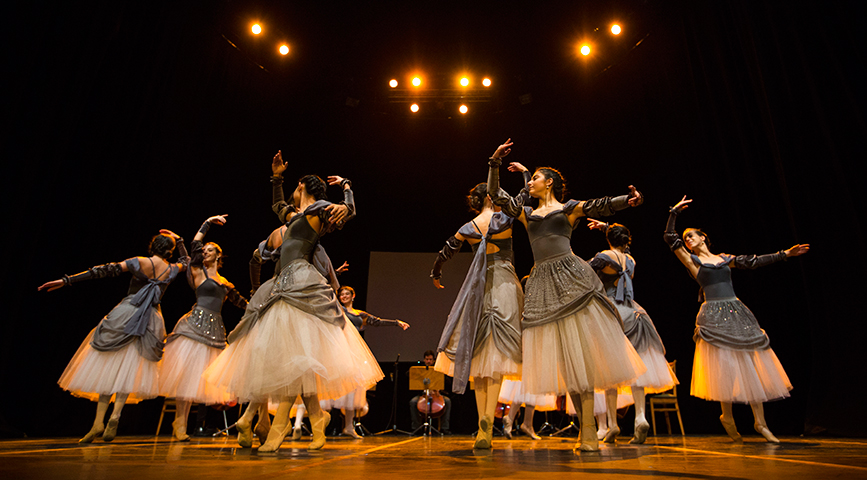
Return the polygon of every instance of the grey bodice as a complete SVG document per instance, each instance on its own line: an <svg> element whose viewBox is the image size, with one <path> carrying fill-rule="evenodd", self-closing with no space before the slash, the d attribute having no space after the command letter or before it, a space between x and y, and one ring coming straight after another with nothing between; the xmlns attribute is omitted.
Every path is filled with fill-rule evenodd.
<svg viewBox="0 0 867 480"><path fill-rule="evenodd" d="M527 221L527 229L535 261L537 262L560 255L571 253L571 236L574 226L570 224L567 216L580 202L576 200L569 200L561 210L553 211L543 216L532 214L533 209L529 207L523 207Z"/></svg>
<svg viewBox="0 0 867 480"><path fill-rule="evenodd" d="M196 288L197 305L203 308L216 312L220 312L228 291L228 287L209 277Z"/></svg>
<svg viewBox="0 0 867 480"><path fill-rule="evenodd" d="M325 208L332 204L324 200L317 200L302 213L296 214L287 222L287 227L280 250L279 260L276 272L282 271L283 267L297 259L304 258L309 262L318 242L320 235L311 227L307 215L326 215Z"/></svg>
<svg viewBox="0 0 867 480"><path fill-rule="evenodd" d="M699 268L696 279L702 288L706 300L710 301L715 300L731 299L736 297L731 280L731 271L729 264L736 258L730 255L720 254L720 256L724 261L716 265L702 263L696 255L691 255L692 260Z"/></svg>
<svg viewBox="0 0 867 480"><path fill-rule="evenodd" d="M487 261L503 260L512 263L513 259L512 237L496 239L490 238L494 235L504 232L512 227L514 219L500 212L493 213L493 215L489 224L487 233L484 238L485 242L478 242L470 245L474 255L482 245L491 244L497 247L498 251L487 255ZM483 240L479 227L475 225L474 221L470 221L461 227L457 232L466 238Z"/></svg>
<svg viewBox="0 0 867 480"><path fill-rule="evenodd" d="M141 266L139 262L139 257L135 257L125 260L128 269L132 274L132 276L128 290L127 295L132 295L137 294L145 287L153 285L152 289L159 290L159 293L154 292L153 295L160 299L164 294L169 284L173 282L179 272L179 270L175 264L170 264L168 268L168 275L164 274L165 270L160 270L155 266L151 266L154 273L161 276L157 279L153 279L146 276L141 270Z"/></svg>
<svg viewBox="0 0 867 480"><path fill-rule="evenodd" d="M621 266L619 262L616 261L604 253L600 252L592 259L588 263L596 272L603 284L607 296L613 300L620 302L627 302L634 299L634 293L632 279L635 269L635 261L630 257L625 255L625 266ZM605 267L610 267L618 272L611 274L603 272Z"/></svg>

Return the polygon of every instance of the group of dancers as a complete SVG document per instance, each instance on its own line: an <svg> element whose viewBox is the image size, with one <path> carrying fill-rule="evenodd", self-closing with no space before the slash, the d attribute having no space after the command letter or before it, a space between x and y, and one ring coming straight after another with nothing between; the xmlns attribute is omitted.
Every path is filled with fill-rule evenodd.
<svg viewBox="0 0 867 480"><path fill-rule="evenodd" d="M312 429L311 450L323 448L326 428L330 421L329 406L346 410L345 433L356 437L352 418L364 405L364 392L384 376L359 332L366 326L393 325L405 329L410 325L398 320L383 320L353 308L354 291L337 283L335 270L320 244L320 237L342 227L356 214L351 182L339 176L302 176L289 202L283 198L283 174L287 167L279 151L272 161L272 207L283 224L259 244L250 263L253 291L249 302L219 272L223 250L203 240L212 225L226 224L227 215L211 216L196 233L188 255L182 237L164 229L150 241L149 255L99 266L43 284L39 289L50 291L86 280L132 273L128 294L86 337L58 381L63 390L98 402L93 427L80 441L113 440L124 404L161 396L178 400L172 435L178 440L188 440L186 421L191 404L248 403L236 425L239 445L251 448L255 431L261 453L276 452L293 427L290 417L294 407L297 420L306 410ZM463 393L472 379L480 422L474 448L491 449L495 411L501 397L528 410L522 429L533 437L532 408L566 393L580 418L582 436L575 448L584 452L598 450L593 392L603 393L610 426L603 439L613 442L619 432L615 413L617 392L631 391L636 407L634 443L644 443L649 426L644 415L644 394L665 390L678 382L665 359L663 344L648 314L635 302L632 284L635 262L628 250L631 239L627 228L591 219L643 204L642 194L631 185L627 195L564 203L564 180L557 170L545 166L533 172L513 161L508 171L523 173L526 186L514 197L499 187L499 167L513 145L509 139L490 156L488 180L472 189L468 200L477 215L450 238L437 257L431 276L439 289L442 266L468 241L474 250L473 262L452 308L439 343L435 369L453 377L453 392ZM712 255L706 233L689 228L681 238L674 229L675 219L692 202L685 197L671 209L664 240L702 287L704 301L696 321L692 395L722 403L721 422L734 441L741 441L730 413L733 401L752 405L756 430L769 441L777 442L764 421L762 402L787 397L792 386L752 313L733 295L729 268L755 268L808 252L809 245L799 245L767 256ZM159 302L169 284L183 272L196 294L196 303L167 337ZM591 218L589 227L605 232L610 247L587 262L571 253L571 233L582 217ZM515 219L527 228L535 262L524 289L514 271L511 236ZM220 312L226 299L246 311L236 328L227 336ZM259 270L265 261L276 262L275 275L260 285ZM325 195L328 184L342 188L343 201L331 204ZM503 418L509 436L514 415ZM111 401L115 404L106 426L104 419ZM297 422L292 437L301 437ZM177 248L179 261L170 262Z"/></svg>

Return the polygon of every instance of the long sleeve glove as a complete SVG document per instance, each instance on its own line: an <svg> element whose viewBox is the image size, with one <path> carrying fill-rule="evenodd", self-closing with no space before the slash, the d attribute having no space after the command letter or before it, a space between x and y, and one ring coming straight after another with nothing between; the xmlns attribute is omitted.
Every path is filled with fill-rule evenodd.
<svg viewBox="0 0 867 480"><path fill-rule="evenodd" d="M735 268L740 268L753 269L769 265L781 261L787 260L787 256L784 250L772 254L758 255L742 255L736 256L732 263Z"/></svg>
<svg viewBox="0 0 867 480"><path fill-rule="evenodd" d="M120 263L109 263L107 264L95 266L77 274L71 275L64 275L62 279L65 285L68 286L72 284L87 280L119 276L123 271Z"/></svg>
<svg viewBox="0 0 867 480"><path fill-rule="evenodd" d="M453 257L455 253L459 251L463 243L463 241L457 239L455 236L451 236L447 241L445 245L438 255L432 270L430 277L434 279L440 279L442 275L442 265Z"/></svg>
<svg viewBox="0 0 867 480"><path fill-rule="evenodd" d="M666 225L666 229L664 233L664 240L669 246L672 251L676 250L679 248L684 247L684 243L677 232L675 226L678 211L672 209Z"/></svg>
<svg viewBox="0 0 867 480"><path fill-rule="evenodd" d="M509 194L499 187L499 167L502 160L498 158L491 158L489 162L489 170L487 188L488 192L494 204L500 207L505 214L514 218L518 218L523 211L523 207L529 200L529 194L526 185L529 180L528 176L529 172L524 172L525 185L516 197L511 197Z"/></svg>
<svg viewBox="0 0 867 480"><path fill-rule="evenodd" d="M249 272L251 284L251 297L256 292L261 285L261 269L264 262L261 256L259 249L255 249L252 257L249 263Z"/></svg>
<svg viewBox="0 0 867 480"><path fill-rule="evenodd" d="M227 299L236 306L244 311L246 309L248 304L248 300L241 295L234 287L229 289L227 295Z"/></svg>
<svg viewBox="0 0 867 480"><path fill-rule="evenodd" d="M278 217L282 223L285 223L290 213L296 212L295 206L288 203L284 200L283 184L283 180L282 176L271 176L272 190L272 210Z"/></svg>
<svg viewBox="0 0 867 480"><path fill-rule="evenodd" d="M603 197L584 201L582 209L586 217L609 216L613 215L618 211L623 210L629 207L628 201L629 197L627 194L615 197Z"/></svg>

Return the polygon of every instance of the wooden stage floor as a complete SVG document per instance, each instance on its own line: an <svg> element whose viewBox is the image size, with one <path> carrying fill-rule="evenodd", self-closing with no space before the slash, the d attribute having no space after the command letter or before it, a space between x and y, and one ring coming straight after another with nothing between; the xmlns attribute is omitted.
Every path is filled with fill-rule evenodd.
<svg viewBox="0 0 867 480"><path fill-rule="evenodd" d="M382 436L353 440L346 437L330 437L324 449L318 452L307 452L308 437L296 442L287 440L276 455L258 455L256 449L239 448L234 438L194 438L188 443L173 442L169 437L119 437L113 442L80 446L71 438L0 440L0 478L7 479L159 480L224 479L254 480L258 479L309 478L382 480L400 478L455 480L469 478L550 479L555 478L632 479L645 477L692 479L788 479L867 478L867 439L846 439L783 437L779 445L767 444L758 436L745 437L745 443L738 446L723 436L652 437L642 446L627 445L628 437L619 438L617 446L600 444L600 452L576 454L571 450L577 438L544 438L537 442L521 437L511 440L495 437L494 450L472 451L472 437L463 434L443 437Z"/></svg>

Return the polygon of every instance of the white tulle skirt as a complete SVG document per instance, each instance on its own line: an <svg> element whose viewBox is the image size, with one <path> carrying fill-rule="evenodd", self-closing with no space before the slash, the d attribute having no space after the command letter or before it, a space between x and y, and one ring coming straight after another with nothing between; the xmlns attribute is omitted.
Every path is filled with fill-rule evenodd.
<svg viewBox="0 0 867 480"><path fill-rule="evenodd" d="M348 329L325 322L282 301L277 301L265 312L244 336L229 344L205 372L206 381L229 392L243 402L264 402L269 399L294 398L298 395L318 395L321 400L336 399L360 388L368 388L384 377L369 348L355 329L347 319Z"/></svg>
<svg viewBox="0 0 867 480"><path fill-rule="evenodd" d="M86 337L69 363L58 381L59 386L73 395L94 401L98 401L100 395L112 395L118 393L129 393L126 403L136 403L145 399L153 398L159 395L159 362L149 361L140 355L138 349L139 339L117 350L104 352L93 349L89 344L93 335L93 329Z"/></svg>
<svg viewBox="0 0 867 480"><path fill-rule="evenodd" d="M679 383L674 373L670 367L662 352L652 347L639 354L643 362L647 369L645 373L632 382L630 386L643 387L646 394L651 394L663 392L668 390ZM631 394L630 387L625 387L620 390L621 393Z"/></svg>
<svg viewBox="0 0 867 480"><path fill-rule="evenodd" d="M480 378L509 379L521 379L522 365L501 352L497 349L493 340L489 337L474 355L471 361L470 370L470 379ZM454 362L443 352L439 352L434 366L435 370L449 376L454 377Z"/></svg>
<svg viewBox="0 0 867 480"><path fill-rule="evenodd" d="M716 347L700 339L696 344L691 389L691 395L708 400L724 402L739 403L764 402L788 397L792 386L781 364L772 349L756 350L733 350Z"/></svg>
<svg viewBox="0 0 867 480"><path fill-rule="evenodd" d="M203 377L205 370L221 353L222 349L209 346L184 336L179 336L166 345L160 372L160 395L169 398L209 405L229 403L233 399L227 391L208 384Z"/></svg>
<svg viewBox="0 0 867 480"><path fill-rule="evenodd" d="M524 389L522 381L504 380L501 386L498 401L502 403L511 404L513 408L517 408L523 405L534 406L537 411L552 411L557 409L557 395L535 395L527 393Z"/></svg>
<svg viewBox="0 0 867 480"><path fill-rule="evenodd" d="M342 409L361 410L367 404L366 389L362 388L358 388L352 392L336 399L328 399L320 401L320 407L325 410Z"/></svg>
<svg viewBox="0 0 867 480"><path fill-rule="evenodd" d="M640 357L623 332L620 323L612 318L612 313L600 304L600 300L594 298L586 307L571 315L559 320L523 330L523 369L522 380L526 391L535 394L552 394L557 395L607 389L627 385L644 373L646 369Z"/></svg>

